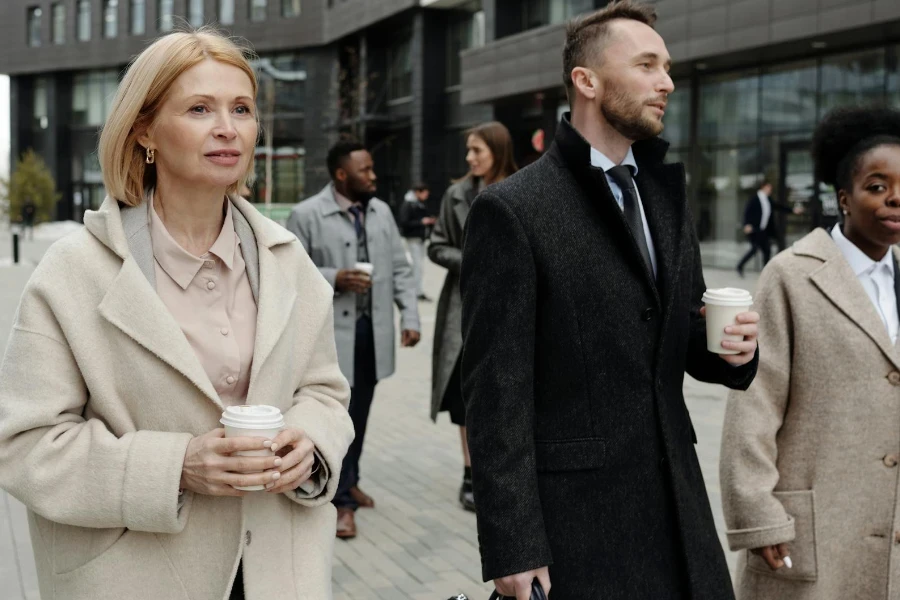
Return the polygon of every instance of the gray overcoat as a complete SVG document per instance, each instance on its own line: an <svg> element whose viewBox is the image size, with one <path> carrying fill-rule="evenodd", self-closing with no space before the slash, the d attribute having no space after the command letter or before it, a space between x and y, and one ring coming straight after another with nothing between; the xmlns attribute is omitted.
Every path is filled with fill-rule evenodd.
<svg viewBox="0 0 900 600"><path fill-rule="evenodd" d="M727 405L720 463L722 497L729 545L733 551L786 543L794 566L773 572L758 555L744 551L739 562L736 586L739 600L900 600L900 463L900 351L892 344L882 320L851 267L827 231L818 228L770 262L758 282L755 310L761 314L759 374L746 392L732 391Z"/></svg>
<svg viewBox="0 0 900 600"><path fill-rule="evenodd" d="M395 368L395 332L393 304L396 303L400 310L402 329L420 331L415 280L390 207L383 201L373 198L366 209L365 225L370 262L374 265L372 295L372 317L375 342L376 375L378 381L391 375ZM337 270L352 268L357 261L357 239L353 223L348 215L342 212L334 197L333 187L330 183L318 194L298 204L292 211L285 227L296 235L326 280L334 288ZM334 292L334 317L335 339L341 371L353 386L356 312L356 293Z"/></svg>
<svg viewBox="0 0 900 600"><path fill-rule="evenodd" d="M428 256L432 261L448 270L438 304L433 349L431 419L436 420L446 388L462 349L461 314L461 301L459 285L459 276L462 254L462 240L465 223L471 203L476 195L475 179L467 178L450 186L446 191L441 203L440 213L430 238Z"/></svg>

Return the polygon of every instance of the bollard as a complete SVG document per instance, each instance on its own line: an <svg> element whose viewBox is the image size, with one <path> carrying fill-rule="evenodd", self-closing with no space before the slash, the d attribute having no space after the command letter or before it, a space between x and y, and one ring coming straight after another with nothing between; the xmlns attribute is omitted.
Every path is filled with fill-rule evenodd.
<svg viewBox="0 0 900 600"><path fill-rule="evenodd" d="M14 264L19 264L19 236L18 232L14 232L12 237L13 247L13 260Z"/></svg>

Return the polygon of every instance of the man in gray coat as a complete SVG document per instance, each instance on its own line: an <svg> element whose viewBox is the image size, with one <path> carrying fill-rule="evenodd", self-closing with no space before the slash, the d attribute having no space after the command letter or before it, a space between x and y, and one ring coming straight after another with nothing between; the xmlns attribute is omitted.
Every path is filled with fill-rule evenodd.
<svg viewBox="0 0 900 600"><path fill-rule="evenodd" d="M337 537L350 539L356 535L354 512L358 507L374 507L374 500L358 488L359 465L369 412L377 381L391 375L394 370L394 302L401 311L402 347L414 347L421 337L416 295L416 284L390 206L375 197L376 183L372 157L363 145L351 140L341 140L328 152L327 163L332 182L316 195L298 204L293 210L287 222L287 228L297 236L314 262L334 289L334 317L335 337L340 367L351 386L350 412L356 436L344 460L337 493L333 501L338 509Z"/></svg>

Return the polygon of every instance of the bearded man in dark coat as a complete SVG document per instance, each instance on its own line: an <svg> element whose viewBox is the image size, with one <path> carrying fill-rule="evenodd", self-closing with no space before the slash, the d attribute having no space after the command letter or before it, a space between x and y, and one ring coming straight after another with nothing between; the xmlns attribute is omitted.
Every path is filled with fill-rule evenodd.
<svg viewBox="0 0 900 600"><path fill-rule="evenodd" d="M705 310L700 299L705 290L699 247L686 199L684 166L664 163L667 144L659 138L667 100L674 87L669 74L670 58L664 42L654 30L654 8L625 0L569 24L563 59L571 112L563 117L550 151L535 163L480 194L473 204L467 224L461 273L464 343L461 374L467 417L483 574L505 596L527 600L534 578L557 600L729 600L733 592L694 446L696 439L682 393L684 374L739 390L748 388L757 370L757 313L743 312L729 331L744 338L721 345L737 353L724 355L707 351Z"/></svg>

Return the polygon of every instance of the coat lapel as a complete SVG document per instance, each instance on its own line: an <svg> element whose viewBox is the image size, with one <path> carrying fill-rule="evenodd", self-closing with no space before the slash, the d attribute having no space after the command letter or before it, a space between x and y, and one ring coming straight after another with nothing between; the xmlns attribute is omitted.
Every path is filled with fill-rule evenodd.
<svg viewBox="0 0 900 600"><path fill-rule="evenodd" d="M828 234L823 230L817 230L816 235L806 239L808 245L801 245L794 252L811 255L825 260L824 264L810 275L811 281L834 305L864 331L895 366L900 370L900 357L893 346L883 323L866 292L859 283L856 275Z"/></svg>

